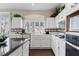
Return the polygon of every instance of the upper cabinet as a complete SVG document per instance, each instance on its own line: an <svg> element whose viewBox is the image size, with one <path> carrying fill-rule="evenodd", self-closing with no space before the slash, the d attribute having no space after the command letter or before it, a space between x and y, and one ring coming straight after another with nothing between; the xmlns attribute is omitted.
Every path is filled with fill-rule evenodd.
<svg viewBox="0 0 79 59"><path fill-rule="evenodd" d="M22 27L23 21L24 20L20 17L13 17L12 20L12 24L11 28L22 28L23 26Z"/></svg>
<svg viewBox="0 0 79 59"><path fill-rule="evenodd" d="M44 16L25 16L24 25L25 30L26 28L26 32L32 32L30 33L35 32L41 33L39 32L44 32L45 26L45 20Z"/></svg>
<svg viewBox="0 0 79 59"><path fill-rule="evenodd" d="M11 28L23 28L23 21L24 19L22 15L18 13L13 13L15 14L11 13Z"/></svg>
<svg viewBox="0 0 79 59"><path fill-rule="evenodd" d="M55 28L56 27L55 24L55 18L53 17L50 17L46 18L46 28Z"/></svg>
<svg viewBox="0 0 79 59"><path fill-rule="evenodd" d="M66 19L65 14L65 10L66 12L65 8L55 19L56 19L56 26L57 28L61 28L64 29L65 25L65 17Z"/></svg>
<svg viewBox="0 0 79 59"><path fill-rule="evenodd" d="M66 15L68 15L78 10L79 10L79 3L66 3L65 6L66 11Z"/></svg>
<svg viewBox="0 0 79 59"><path fill-rule="evenodd" d="M9 33L10 29L10 12L0 12L0 33L2 34L3 33L7 35Z"/></svg>
<svg viewBox="0 0 79 59"><path fill-rule="evenodd" d="M67 25L66 20L67 16L79 10L79 3L67 3L66 2L65 7L55 18L56 22L56 26L57 28L61 28L61 26L63 28L64 27L66 32L67 30L67 26L66 28ZM62 26L62 25L63 25L63 26Z"/></svg>

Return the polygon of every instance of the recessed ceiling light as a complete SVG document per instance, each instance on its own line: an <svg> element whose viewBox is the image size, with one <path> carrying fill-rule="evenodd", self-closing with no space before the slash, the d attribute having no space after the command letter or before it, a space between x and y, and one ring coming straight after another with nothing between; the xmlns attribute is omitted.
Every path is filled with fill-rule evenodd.
<svg viewBox="0 0 79 59"><path fill-rule="evenodd" d="M36 4L32 3L32 7L33 6Z"/></svg>

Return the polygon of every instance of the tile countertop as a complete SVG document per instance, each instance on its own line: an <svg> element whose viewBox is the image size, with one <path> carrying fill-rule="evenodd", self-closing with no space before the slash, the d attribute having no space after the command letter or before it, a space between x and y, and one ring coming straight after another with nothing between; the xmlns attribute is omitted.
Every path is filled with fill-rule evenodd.
<svg viewBox="0 0 79 59"><path fill-rule="evenodd" d="M18 34L9 34L9 36L8 34L9 38L23 38L21 37L25 38L29 38L30 34L22 34L24 35Z"/></svg>
<svg viewBox="0 0 79 59"><path fill-rule="evenodd" d="M65 41L65 33L61 32L54 32L50 33L51 35L52 36L58 37L60 39L64 41Z"/></svg>
<svg viewBox="0 0 79 59"><path fill-rule="evenodd" d="M20 42L21 43L16 46L2 56L7 56L10 55L12 52L14 52L15 50L24 44L31 39L30 38L26 39L23 40L23 42ZM15 41L18 41L18 40L15 40L15 39L17 39L17 38L11 38L14 39ZM21 40L21 38L20 39ZM18 39L19 39L19 38Z"/></svg>

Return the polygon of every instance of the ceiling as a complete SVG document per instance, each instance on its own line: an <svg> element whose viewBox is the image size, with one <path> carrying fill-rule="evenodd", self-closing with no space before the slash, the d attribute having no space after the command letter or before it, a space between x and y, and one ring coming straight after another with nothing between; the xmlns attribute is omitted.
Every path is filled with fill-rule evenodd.
<svg viewBox="0 0 79 59"><path fill-rule="evenodd" d="M28 14L36 14L34 13L39 14L47 15L47 16L54 12L55 8L61 4L59 3L0 3L0 11L22 11L27 13Z"/></svg>
<svg viewBox="0 0 79 59"><path fill-rule="evenodd" d="M0 3L0 9L3 10L51 10L52 8L52 10L58 6L60 4L58 3Z"/></svg>

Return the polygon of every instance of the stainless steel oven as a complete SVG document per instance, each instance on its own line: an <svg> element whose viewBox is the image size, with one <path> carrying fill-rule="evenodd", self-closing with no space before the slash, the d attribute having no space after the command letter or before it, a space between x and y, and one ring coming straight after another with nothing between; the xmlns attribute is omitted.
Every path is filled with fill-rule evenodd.
<svg viewBox="0 0 79 59"><path fill-rule="evenodd" d="M68 34L66 34L66 56L79 56L79 36Z"/></svg>

